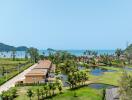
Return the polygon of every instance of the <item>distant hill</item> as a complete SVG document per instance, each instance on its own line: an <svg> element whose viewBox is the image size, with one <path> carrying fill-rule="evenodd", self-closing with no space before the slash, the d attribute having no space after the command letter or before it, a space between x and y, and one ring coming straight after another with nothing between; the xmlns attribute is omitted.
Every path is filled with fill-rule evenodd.
<svg viewBox="0 0 132 100"><path fill-rule="evenodd" d="M26 51L28 48L26 46L22 46L16 47L4 44L5 43L0 43L0 51L10 51L14 50L19 51Z"/></svg>

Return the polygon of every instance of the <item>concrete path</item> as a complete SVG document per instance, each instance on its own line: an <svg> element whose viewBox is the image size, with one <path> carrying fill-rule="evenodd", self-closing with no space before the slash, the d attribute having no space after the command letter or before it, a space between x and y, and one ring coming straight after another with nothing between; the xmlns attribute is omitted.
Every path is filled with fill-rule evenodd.
<svg viewBox="0 0 132 100"><path fill-rule="evenodd" d="M8 81L2 85L0 87L0 93L1 95L2 91L6 91L10 89L12 87L14 87L16 82L21 80L24 79L26 74L34 68L37 64L34 64L34 65L30 67L24 71L13 78Z"/></svg>

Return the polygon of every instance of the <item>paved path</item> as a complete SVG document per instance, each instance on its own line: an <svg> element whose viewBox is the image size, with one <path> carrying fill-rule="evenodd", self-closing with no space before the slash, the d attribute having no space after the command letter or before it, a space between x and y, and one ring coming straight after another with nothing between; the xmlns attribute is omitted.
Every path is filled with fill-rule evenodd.
<svg viewBox="0 0 132 100"><path fill-rule="evenodd" d="M2 91L6 91L10 89L12 87L14 87L16 82L25 78L25 74L26 74L34 68L37 64L34 64L34 65L30 67L24 71L13 78L2 85L0 87L0 93L1 95Z"/></svg>

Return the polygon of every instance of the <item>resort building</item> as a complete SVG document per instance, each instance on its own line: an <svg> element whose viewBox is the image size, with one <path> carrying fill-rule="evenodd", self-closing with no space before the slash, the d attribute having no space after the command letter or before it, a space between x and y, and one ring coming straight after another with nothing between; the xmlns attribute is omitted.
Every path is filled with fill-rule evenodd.
<svg viewBox="0 0 132 100"><path fill-rule="evenodd" d="M47 75L47 71L48 73L47 69L35 69L31 70L26 76L25 74L25 78L24 83L41 83L45 82L46 77Z"/></svg>
<svg viewBox="0 0 132 100"><path fill-rule="evenodd" d="M25 75L25 79L24 79L23 83L42 83L47 82L50 77L49 76L52 71L54 74L55 70L55 66L54 63L53 65L51 61L47 60L42 60L40 61L39 61L37 66L28 73ZM54 78L54 76L51 77Z"/></svg>

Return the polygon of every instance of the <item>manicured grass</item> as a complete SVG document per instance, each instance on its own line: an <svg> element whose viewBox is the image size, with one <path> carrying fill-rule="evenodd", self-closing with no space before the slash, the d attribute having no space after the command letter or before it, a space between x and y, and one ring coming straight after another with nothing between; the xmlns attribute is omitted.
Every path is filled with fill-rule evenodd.
<svg viewBox="0 0 132 100"><path fill-rule="evenodd" d="M58 95L52 99L55 100L102 100L102 96L103 98L102 94L102 90L98 90L86 87L84 88L83 88L76 90L76 93L77 97L74 97L74 91L68 91L63 94L59 95Z"/></svg>
<svg viewBox="0 0 132 100"><path fill-rule="evenodd" d="M85 87L75 90L76 92L77 97L74 97L74 91L72 90L63 90L65 91L61 94L59 94L51 98L45 100L102 100L103 96L102 90L98 90L87 87ZM28 87L22 87L24 88L19 88L19 91L20 95L14 100L29 100L29 98L25 95L27 94L25 94ZM37 100L37 96L36 95L31 99L33 100Z"/></svg>
<svg viewBox="0 0 132 100"><path fill-rule="evenodd" d="M115 70L115 72L106 72L103 74L99 76L96 76L89 74L89 80L93 81L95 83L101 83L113 85L118 86L119 85L118 82L122 73L123 69L122 71L122 68L115 67L103 66L99 66L102 68L110 69L111 70ZM126 71L131 74L132 74L132 71Z"/></svg>
<svg viewBox="0 0 132 100"><path fill-rule="evenodd" d="M8 80L16 75L20 72L24 71L26 69L30 66L33 64L31 63L27 63L29 62L23 59L16 59L14 62L12 59L8 58L0 58L0 85L1 85ZM3 66L4 68L4 76L2 76ZM19 66L21 67L18 67Z"/></svg>
<svg viewBox="0 0 132 100"><path fill-rule="evenodd" d="M55 96L52 98L46 99L49 100L102 100L103 96L103 90L101 90L93 89L88 87L84 87L76 90L77 97L74 97L74 91L64 88L63 93L64 94L59 94ZM112 85L118 86L119 84L118 82L122 73L122 68L114 67L104 66L100 66L100 67L112 70L117 70L114 72L106 72L102 75L100 76L96 76L89 74L89 80L93 82L94 83L100 83ZM39 87L34 86L32 87L19 87L18 91L19 90L18 94L20 95L15 99L18 100L29 100L29 99L26 95L26 91L28 88L32 88L32 90L36 90L34 89ZM33 100L37 100L37 96L35 96L31 99ZM130 74L132 74L132 72L130 71L126 71ZM58 91L55 92L58 93Z"/></svg>

